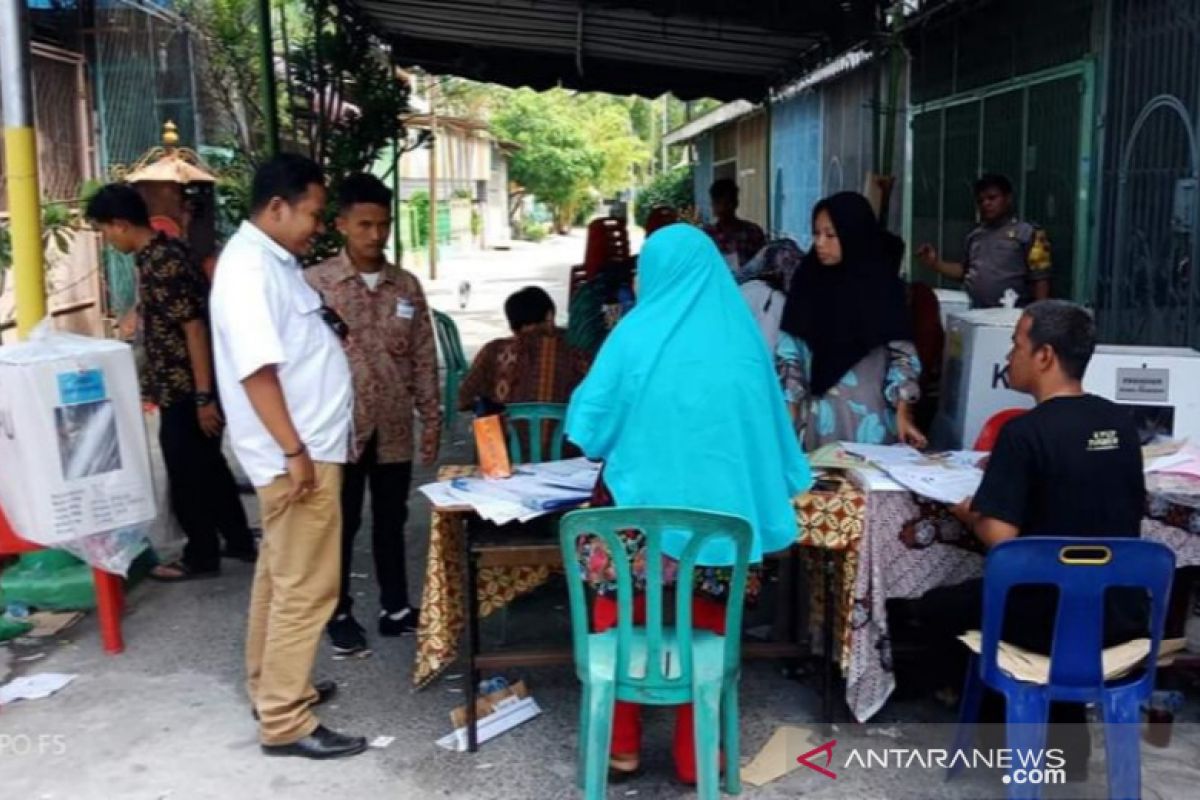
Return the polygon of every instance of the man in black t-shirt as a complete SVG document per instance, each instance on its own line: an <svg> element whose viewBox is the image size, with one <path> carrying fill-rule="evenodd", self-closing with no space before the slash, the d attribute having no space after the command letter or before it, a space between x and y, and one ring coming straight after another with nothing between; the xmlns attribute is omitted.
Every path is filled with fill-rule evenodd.
<svg viewBox="0 0 1200 800"><path fill-rule="evenodd" d="M1004 426L991 455L978 494L950 510L989 548L1019 536L1090 537L1139 537L1146 496L1138 431L1128 413L1112 402L1083 392L1081 380L1095 347L1095 326L1086 309L1061 300L1045 300L1030 305L1014 331L1008 362L1011 388L1034 395L1038 406ZM931 591L917 602L917 618L929 641L947 641L969 629L981 629L983 585L980 579ZM1050 652L1058 593L1053 587L1028 586L1010 591L1002 634L1004 641L1039 652ZM1105 647L1143 635L1148 616L1144 592L1127 589L1110 591L1106 599ZM1089 748L1085 729L1059 731L1070 739L1061 742L1071 771L1084 769ZM1085 719L1083 706L1064 705L1052 710L1051 722L1078 723ZM995 711L995 698L988 705Z"/></svg>
<svg viewBox="0 0 1200 800"><path fill-rule="evenodd" d="M1084 393L1080 382L1095 347L1095 326L1087 310L1064 301L1042 301L1029 307L1016 327L1008 360L1010 386L1033 395L1038 405L1030 412L1009 422L1000 433L977 495L951 511L989 547L1018 536L1093 537L1138 537L1145 504L1144 478L1139 439L1131 415L1111 401ZM1054 589L1030 589L1014 593L1006 614L1005 639L1015 644L1047 653L1053 633ZM1105 645L1115 644L1133 637L1145 626L1145 610L1137 594L1115 592L1106 603ZM964 585L977 591L979 582ZM974 612L976 603L969 603L967 610Z"/></svg>

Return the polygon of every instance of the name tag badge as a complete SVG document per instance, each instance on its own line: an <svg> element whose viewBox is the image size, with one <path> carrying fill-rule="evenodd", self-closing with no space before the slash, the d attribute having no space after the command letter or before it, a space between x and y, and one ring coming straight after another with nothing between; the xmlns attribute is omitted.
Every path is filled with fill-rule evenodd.
<svg viewBox="0 0 1200 800"><path fill-rule="evenodd" d="M410 320L414 317L415 309L412 303L406 300L398 300L396 306L396 316L403 319Z"/></svg>

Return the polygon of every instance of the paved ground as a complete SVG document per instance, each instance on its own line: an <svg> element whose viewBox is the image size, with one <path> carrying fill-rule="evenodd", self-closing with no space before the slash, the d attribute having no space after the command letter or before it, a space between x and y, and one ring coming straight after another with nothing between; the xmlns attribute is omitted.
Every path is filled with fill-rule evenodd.
<svg viewBox="0 0 1200 800"><path fill-rule="evenodd" d="M342 692L321 716L332 728L369 735L397 737L391 746L344 762L322 763L262 757L241 688L241 649L251 567L229 562L221 579L174 586L143 584L132 591L125 626L127 651L119 657L103 656L93 616L50 645L0 647L0 674L7 654L19 659L40 652L46 656L34 662L12 661L16 674L50 670L79 674L77 681L52 698L6 706L0 714L0 796L6 800L206 800L218 798L510 798L514 800L573 797L578 690L569 668L530 670L520 673L544 709L543 716L490 743L475 756L445 752L432 743L449 730L448 711L461 700L461 680L444 680L418 694L409 691L414 639L372 640L376 655L361 661L333 662L323 643L316 673L338 679ZM511 251L443 264L442 277L428 286L433 305L456 316L469 352L505 328L499 309L506 294L532 282L549 287L564 312L567 268L583 252L582 238L557 238L538 246L517 243ZM746 797L880 798L999 797L1003 788L993 775L946 784L939 770L840 770L836 781L803 769L763 789L745 791ZM784 678L779 664L757 661L746 666L742 683L743 752L753 755L778 725L815 723L819 702L813 685ZM1194 797L1200 741L1194 726L1177 726L1175 741L1169 750L1144 750L1145 797ZM838 761L850 746L904 746L921 738L922 730L897 730L894 720L949 721L953 713L929 701L892 703L871 726L838 726ZM610 791L610 797L668 798L693 796L669 781L669 712L648 714L644 777ZM516 604L509 617L510 642L529 630L563 632L563 596L551 587ZM415 495L410 529L411 579L419 587L428 529L428 504ZM370 578L355 581L362 621L372 620L378 610ZM1105 796L1101 777L1082 789L1047 791L1049 797ZM442 458L463 458L462 428ZM459 310L457 290L462 279L473 285L466 308ZM369 553L356 554L355 573L371 573ZM1092 773L1104 774L1099 739ZM484 635L494 640L501 631L493 620ZM427 480L430 472L418 470L417 481Z"/></svg>

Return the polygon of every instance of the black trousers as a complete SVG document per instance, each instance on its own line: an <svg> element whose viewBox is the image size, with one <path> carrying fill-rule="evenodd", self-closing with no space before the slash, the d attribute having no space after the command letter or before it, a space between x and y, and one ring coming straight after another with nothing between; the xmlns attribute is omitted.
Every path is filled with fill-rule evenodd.
<svg viewBox="0 0 1200 800"><path fill-rule="evenodd" d="M189 396L160 410L160 442L168 478L171 507L187 538L183 556L184 563L193 571L207 571L219 568L221 555L220 537L230 551L250 551L255 546L234 477L221 449L221 437L208 437L200 428L193 398Z"/></svg>
<svg viewBox="0 0 1200 800"><path fill-rule="evenodd" d="M355 537L361 524L365 493L368 483L370 487L372 519L372 545L376 575L380 590L380 604L383 610L393 614L409 605L406 566L405 527L408 516L408 498L412 477L412 462L379 464L374 436L368 443L358 462L346 465L342 484L342 556L340 594L335 616L350 612L353 606L350 579Z"/></svg>

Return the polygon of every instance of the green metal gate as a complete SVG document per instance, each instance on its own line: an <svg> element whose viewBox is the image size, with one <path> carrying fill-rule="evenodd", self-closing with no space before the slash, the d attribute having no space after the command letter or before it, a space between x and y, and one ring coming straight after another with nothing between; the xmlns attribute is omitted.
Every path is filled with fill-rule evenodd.
<svg viewBox="0 0 1200 800"><path fill-rule="evenodd" d="M962 258L964 238L977 222L972 183L982 172L1004 173L1013 183L1019 215L1045 228L1051 242L1054 265L1053 295L1084 300L1090 299L1087 226L1090 176L1092 83L1089 61L1010 81L968 94L914 107L910 114L913 162L907 175L910 211L906 234L913 246L932 241L948 261ZM918 266L913 276L935 284L941 279Z"/></svg>

